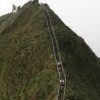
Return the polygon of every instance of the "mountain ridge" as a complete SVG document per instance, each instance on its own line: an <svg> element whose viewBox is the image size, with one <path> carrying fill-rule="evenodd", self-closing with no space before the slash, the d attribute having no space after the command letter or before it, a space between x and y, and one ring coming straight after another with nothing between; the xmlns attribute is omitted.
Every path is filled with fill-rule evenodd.
<svg viewBox="0 0 100 100"><path fill-rule="evenodd" d="M33 2L27 2L21 9L21 10L13 14L13 13L4 16L7 17L7 18L0 17L0 26L4 27L0 29L0 63L0 99L3 100L8 100L6 99L13 100L55 100L57 93L59 83L57 70L52 49L52 45L48 30L46 21L46 17L43 10L42 11L41 6L39 3L35 4L31 3ZM67 99L74 100L95 100L100 98L99 93L100 95L100 73L99 75L100 68L98 63L98 59L93 52L84 41L84 40L72 31L69 27L65 25L57 15L48 7L47 7L55 33L57 38L61 56L66 74L67 81L66 94L65 100ZM8 18L9 18L13 20L7 21ZM1 19L3 23L5 24L1 24Z"/></svg>

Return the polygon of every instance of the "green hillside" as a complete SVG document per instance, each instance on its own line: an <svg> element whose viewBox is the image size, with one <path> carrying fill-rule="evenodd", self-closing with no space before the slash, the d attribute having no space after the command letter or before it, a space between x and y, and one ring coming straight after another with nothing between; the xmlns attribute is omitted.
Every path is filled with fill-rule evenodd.
<svg viewBox="0 0 100 100"><path fill-rule="evenodd" d="M58 77L57 68L56 70L56 65L53 53L51 39L48 31L45 13L41 7L39 3L33 4L33 2L27 2L21 9L21 10L15 13L11 13L0 17L0 100L55 100L58 89L59 82ZM77 36L69 27L65 25L57 15L48 7L47 7L52 23L55 33L56 34L63 63L66 74L67 81L66 94L66 99L64 100L67 100L67 98L71 100L99 100L100 98L100 64L98 63L98 59L93 52L84 41L81 37Z"/></svg>
<svg viewBox="0 0 100 100"><path fill-rule="evenodd" d="M8 19L13 15L11 14L6 14L8 15L1 16L0 19L0 32L4 31L2 30L5 29L6 25L7 27Z"/></svg>

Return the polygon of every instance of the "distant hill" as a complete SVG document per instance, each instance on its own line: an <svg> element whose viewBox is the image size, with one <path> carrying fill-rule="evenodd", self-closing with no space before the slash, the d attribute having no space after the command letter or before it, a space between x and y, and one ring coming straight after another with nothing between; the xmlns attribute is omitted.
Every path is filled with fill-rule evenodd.
<svg viewBox="0 0 100 100"><path fill-rule="evenodd" d="M59 82L58 77L58 73L56 67L56 65L53 53L51 39L48 30L46 16L44 12L39 3L33 4L33 2L27 2L21 9L21 10L15 13L6 14L6 15L0 17L0 100L55 100L57 94ZM98 59L89 46L85 43L84 39L83 39L73 32L69 27L65 25L57 15L48 7L47 8L53 27L55 33L57 38L63 64L66 75L67 82L66 87L66 95L65 100L69 99L72 100L99 100L100 98L100 64L98 64Z"/></svg>

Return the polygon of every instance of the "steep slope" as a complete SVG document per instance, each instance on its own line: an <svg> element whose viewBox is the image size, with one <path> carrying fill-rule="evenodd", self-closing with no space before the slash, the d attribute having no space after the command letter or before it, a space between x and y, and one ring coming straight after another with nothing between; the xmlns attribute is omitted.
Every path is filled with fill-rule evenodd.
<svg viewBox="0 0 100 100"><path fill-rule="evenodd" d="M52 22L54 29L55 32L59 43L60 51L62 55L63 63L66 70L67 80L67 87L66 91L67 93L67 97L68 97L75 100L96 100L100 99L99 95L100 93L100 72L99 74L100 69L98 64L98 60L94 53L92 51L86 44L82 38L77 36L74 32L64 25L60 19L54 14L52 10L49 9L49 11Z"/></svg>
<svg viewBox="0 0 100 100"><path fill-rule="evenodd" d="M45 18L43 11L37 6L39 6L38 4L34 5L30 2L25 5L24 6L20 12L17 12L18 14L16 19L9 28L7 28L1 33L0 38L0 100L42 100L40 99L45 100L48 98L49 100L53 100L53 98L55 98L57 90L57 80L58 78L56 69L53 55L52 50L51 40L50 40L48 32L46 25Z"/></svg>
<svg viewBox="0 0 100 100"><path fill-rule="evenodd" d="M0 17L0 32L1 34L4 30L8 29L7 30L12 26L19 14L19 12L17 13L9 13L5 15Z"/></svg>
<svg viewBox="0 0 100 100"><path fill-rule="evenodd" d="M56 65L53 53L51 39L49 34L46 20L46 16L43 10L40 5L41 4L34 4L31 2L29 2L23 6L19 12L13 13L10 14L0 18L0 26L2 25L3 29L1 30L0 31L0 100L55 100L56 98L59 83L57 69L56 70ZM99 93L100 95L100 72L99 74L100 68L98 63L98 59L92 51L86 44L82 38L78 36L68 27L64 25L64 24L52 10L48 7L45 8L49 11L49 15L51 19L52 25L56 35L63 63L67 78L66 96L66 100L67 100L68 97L70 100L99 100L100 98Z"/></svg>
<svg viewBox="0 0 100 100"><path fill-rule="evenodd" d="M10 18L12 14L6 14L8 15L1 16L0 19L0 33L6 26L9 18Z"/></svg>
<svg viewBox="0 0 100 100"><path fill-rule="evenodd" d="M98 60L99 63L99 68L100 66L100 58L98 59L99 61Z"/></svg>

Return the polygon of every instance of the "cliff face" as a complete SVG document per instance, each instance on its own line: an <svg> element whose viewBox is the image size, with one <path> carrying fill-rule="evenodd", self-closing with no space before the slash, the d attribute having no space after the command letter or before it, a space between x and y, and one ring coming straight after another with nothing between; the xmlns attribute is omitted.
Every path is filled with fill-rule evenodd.
<svg viewBox="0 0 100 100"><path fill-rule="evenodd" d="M58 77L57 68L56 70L56 65L53 53L51 39L48 31L45 13L44 12L41 8L40 4L34 4L31 2L27 2L21 9L21 10L15 13L8 14L1 17L0 18L0 100L55 100L58 89L59 82ZM66 87L66 98L65 100L70 97L70 100L99 100L100 98L100 68L98 63L98 59L93 52L84 41L81 37L77 36L68 26L64 25L64 24L54 12L48 7L47 8L48 12L51 19L52 25L58 41L58 45L60 50L61 56L63 63L66 75L67 82Z"/></svg>

